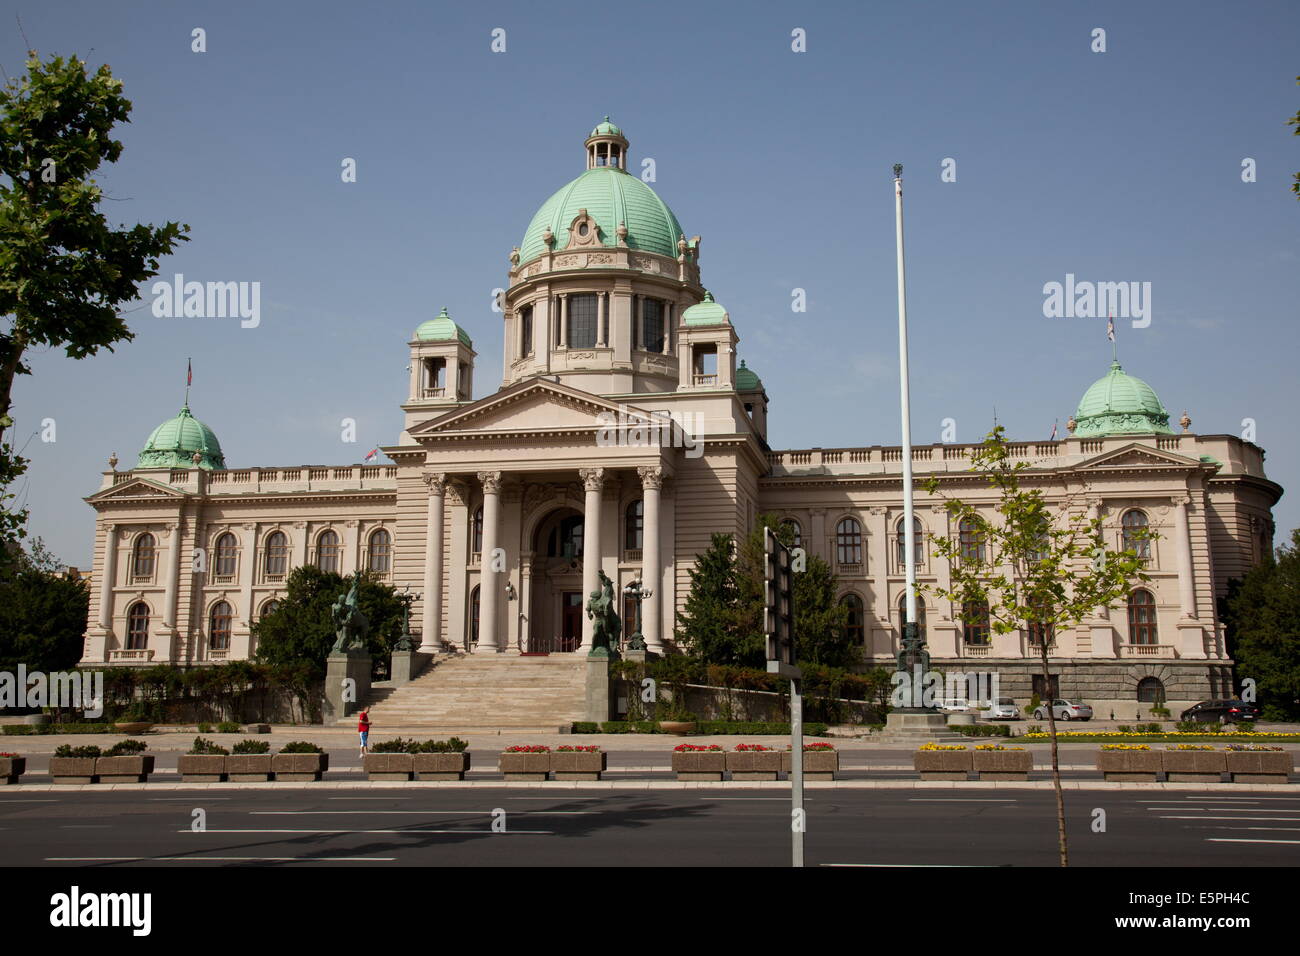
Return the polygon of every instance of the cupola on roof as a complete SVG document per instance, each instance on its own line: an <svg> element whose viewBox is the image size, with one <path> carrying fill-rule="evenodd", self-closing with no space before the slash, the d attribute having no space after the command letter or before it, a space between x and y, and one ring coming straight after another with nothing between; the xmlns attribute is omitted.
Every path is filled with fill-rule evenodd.
<svg viewBox="0 0 1300 956"><path fill-rule="evenodd" d="M468 334L453 321L444 306L438 316L423 323L415 330L415 339L422 341L450 341L458 339L466 345L472 347L472 342Z"/></svg>
<svg viewBox="0 0 1300 956"><path fill-rule="evenodd" d="M706 289L703 301L689 307L682 312L682 320L686 326L707 326L729 324L729 316L725 308L716 302L710 293Z"/></svg>
<svg viewBox="0 0 1300 956"><path fill-rule="evenodd" d="M1173 434L1168 422L1169 414L1152 388L1142 380L1124 372L1118 360L1112 362L1108 374L1091 385L1080 400L1075 416L1077 423L1075 435L1079 437L1095 437L1120 434Z"/></svg>
<svg viewBox="0 0 1300 956"><path fill-rule="evenodd" d="M520 247L520 262L526 262L542 254L564 248L571 224L585 213L595 224L600 246L613 247L621 245L674 258L678 255L677 243L684 233L674 213L645 182L627 172L627 141L621 130L606 118L586 140L587 170L549 197L531 220ZM547 244L547 235L553 237L552 246ZM627 236L619 238L625 228Z"/></svg>
<svg viewBox="0 0 1300 956"><path fill-rule="evenodd" d="M739 367L736 372L735 383L736 390L740 392L761 390L763 386L758 375L746 366L746 362L742 359Z"/></svg>
<svg viewBox="0 0 1300 956"><path fill-rule="evenodd" d="M200 455L197 467L207 470L224 470L226 466L219 442L214 432L206 425L193 417L186 402L177 416L162 423L153 430L138 457L136 468L195 468L194 454Z"/></svg>

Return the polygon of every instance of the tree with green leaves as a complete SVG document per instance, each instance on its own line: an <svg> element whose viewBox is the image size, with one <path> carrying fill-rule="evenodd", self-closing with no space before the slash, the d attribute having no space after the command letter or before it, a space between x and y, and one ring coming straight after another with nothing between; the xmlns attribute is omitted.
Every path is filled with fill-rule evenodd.
<svg viewBox="0 0 1300 956"><path fill-rule="evenodd" d="M740 665L753 664L756 652L760 661L764 652L761 645L746 646L745 639L737 626L736 611L738 589L735 554L731 535L716 532L712 535L710 548L697 556L690 574L691 582L683 610L677 613L676 639L691 655L709 663Z"/></svg>
<svg viewBox="0 0 1300 956"><path fill-rule="evenodd" d="M1222 604L1228 651L1235 661L1237 680L1254 679L1265 719L1291 721L1300 720L1300 528L1292 532L1291 545L1278 547L1276 557L1269 555L1243 577L1230 583L1228 594Z"/></svg>
<svg viewBox="0 0 1300 956"><path fill-rule="evenodd" d="M1021 472L1031 464L1013 459L1003 426L996 426L972 457L972 470L982 475L998 496L991 509L940 494L940 480L932 477L922 484L927 493L943 497L954 524L974 529L974 534L932 537L933 554L950 562L952 587L918 586L954 603L966 625L986 625L1000 635L1023 629L1039 635L1036 644L1045 686L1051 688L1049 655L1056 629L1075 627L1102 608L1110 608L1126 597L1135 582L1148 580L1137 541L1133 549L1116 552L1107 549L1102 517L1091 517L1067 498L1056 512L1039 488L1021 486ZM1049 703L1048 710L1052 771L1057 810L1060 865L1069 865L1056 722Z"/></svg>
<svg viewBox="0 0 1300 956"><path fill-rule="evenodd" d="M324 675L328 655L336 639L331 609L336 599L350 587L350 581L336 573L323 571L311 564L291 569L286 582L286 593L275 608L252 625L256 646L255 658L275 667L307 663L316 678ZM401 635L405 603L395 589L362 572L357 595L359 607L369 622L368 650L372 656L386 656Z"/></svg>
<svg viewBox="0 0 1300 956"><path fill-rule="evenodd" d="M124 146L111 135L114 127L129 120L132 104L122 95L122 84L105 64L92 74L81 59L55 57L44 63L32 51L25 75L0 89L0 385L0 542L24 536L24 513L10 510L8 486L26 470L6 432L12 428L12 392L16 376L31 373L23 358L31 348L62 348L70 358L80 359L133 337L118 310L138 297L138 284L158 274L159 258L171 252L189 228L177 223L112 227L99 208L104 193L92 176L103 163L117 163Z"/></svg>
<svg viewBox="0 0 1300 956"><path fill-rule="evenodd" d="M89 602L89 592L86 580L68 577L59 562L44 546L40 538L35 538L27 552L19 551L15 560L0 566L0 670L13 672L21 662L30 671L56 672L73 669L81 659Z"/></svg>
<svg viewBox="0 0 1300 956"><path fill-rule="evenodd" d="M1293 135L1300 136L1300 109L1296 113L1286 124L1295 127L1293 131ZM1300 172L1296 172L1293 176L1294 181L1291 188L1296 195L1300 200ZM1297 77L1297 84L1300 85L1300 77Z"/></svg>

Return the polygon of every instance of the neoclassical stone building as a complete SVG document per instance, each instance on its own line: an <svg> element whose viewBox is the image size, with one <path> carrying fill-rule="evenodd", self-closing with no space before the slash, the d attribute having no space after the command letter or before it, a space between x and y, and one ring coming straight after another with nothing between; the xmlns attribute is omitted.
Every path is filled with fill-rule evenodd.
<svg viewBox="0 0 1300 956"><path fill-rule="evenodd" d="M184 409L152 433L133 468L120 472L114 459L89 503L98 512L92 598L83 663L172 662L189 665L246 657L253 651L250 625L282 591L289 569L308 562L346 574L365 568L413 592L423 651L513 655L580 653L592 637L582 602L602 570L621 589L637 579L653 594L643 604L641 628L651 649L672 650L674 613L684 605L692 563L716 531L744 535L763 511L792 522L803 547L832 563L867 661L889 662L898 648L903 585L901 449L891 446L775 450L767 434L768 395L758 376L737 358L737 327L700 282L700 236L689 237L656 192L627 170L627 138L606 119L585 140L586 171L545 200L512 253L503 307L504 369L499 389L474 398L474 344L445 311L419 326L409 342L411 376L401 435L384 451L395 464L227 467L215 434ZM1060 510L1101 515L1118 548L1142 525L1159 534L1146 545L1151 582L1135 590L1127 606L1098 614L1070 633L997 635L961 623L959 611L927 595L922 599L925 633L940 668L999 671L1003 693L1024 697L1041 687L1033 641L1048 638L1059 691L1129 716L1139 700L1192 701L1229 692L1230 669L1215 599L1272 545L1271 509L1282 490L1264 475L1262 448L1233 436L1192 434L1185 413L1176 434L1155 392L1116 364L1084 393L1066 439L1016 444L1015 455L1033 466L1025 474ZM971 445L946 444L912 449L917 480L937 472L947 493L992 502L981 480L969 473ZM931 535L956 535L940 500L918 493L916 562L921 582L944 584L949 571L925 544Z"/></svg>

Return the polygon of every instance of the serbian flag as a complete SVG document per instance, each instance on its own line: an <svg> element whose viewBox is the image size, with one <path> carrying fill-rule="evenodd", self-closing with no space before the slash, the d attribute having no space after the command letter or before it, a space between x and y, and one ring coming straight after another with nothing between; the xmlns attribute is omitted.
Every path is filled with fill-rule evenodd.
<svg viewBox="0 0 1300 956"><path fill-rule="evenodd" d="M377 459L379 452L378 448L376 447L369 453L365 456L364 460L365 464Z"/></svg>
<svg viewBox="0 0 1300 956"><path fill-rule="evenodd" d="M1115 335L1115 328L1113 320L1113 316L1108 316L1107 338L1112 343L1116 342Z"/></svg>
<svg viewBox="0 0 1300 956"><path fill-rule="evenodd" d="M1058 430L1056 421L1054 423L1049 441L1055 441L1057 438Z"/></svg>

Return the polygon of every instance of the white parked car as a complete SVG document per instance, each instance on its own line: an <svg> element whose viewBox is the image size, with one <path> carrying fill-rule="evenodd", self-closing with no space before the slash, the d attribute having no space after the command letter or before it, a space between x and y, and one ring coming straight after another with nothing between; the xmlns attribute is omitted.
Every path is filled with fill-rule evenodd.
<svg viewBox="0 0 1300 956"><path fill-rule="evenodd" d="M967 713L970 709L967 699L956 698L943 699L936 707L941 713Z"/></svg>
<svg viewBox="0 0 1300 956"><path fill-rule="evenodd" d="M1020 715L1019 709L1014 700L1010 698L1000 697L992 702L986 715L987 719L993 720L1004 719L1017 719Z"/></svg>
<svg viewBox="0 0 1300 956"><path fill-rule="evenodd" d="M1089 705L1076 701L1061 699L1056 699L1051 702L1053 717L1058 720L1090 720L1093 716L1093 710ZM1034 710L1033 715L1035 719L1047 719L1046 705L1041 705Z"/></svg>

